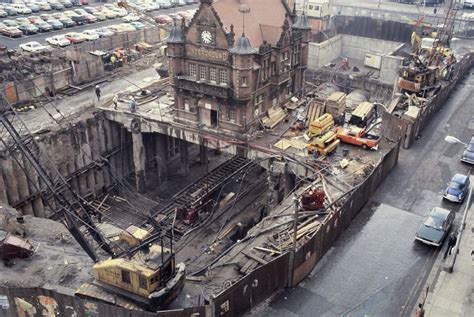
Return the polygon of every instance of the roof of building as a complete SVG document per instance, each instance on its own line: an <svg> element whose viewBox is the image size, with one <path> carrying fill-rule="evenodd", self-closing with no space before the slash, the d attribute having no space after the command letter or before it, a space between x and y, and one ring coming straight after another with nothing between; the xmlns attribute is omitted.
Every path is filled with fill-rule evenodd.
<svg viewBox="0 0 474 317"><path fill-rule="evenodd" d="M295 29L304 30L311 30L311 25L307 16L303 12L303 14L296 17L296 21L293 25L292 27Z"/></svg>
<svg viewBox="0 0 474 317"><path fill-rule="evenodd" d="M171 28L169 36L166 40L167 43L182 43L183 41L183 34L181 26L177 25L176 20Z"/></svg>
<svg viewBox="0 0 474 317"><path fill-rule="evenodd" d="M253 54L257 52L258 50L252 47L249 40L245 35L246 34L242 34L236 42L234 47L229 50L232 54L241 55Z"/></svg>
<svg viewBox="0 0 474 317"><path fill-rule="evenodd" d="M246 36L250 42L251 46L258 47L265 41L270 44L276 45L280 37L285 19L290 13L288 8L283 0L215 0L213 6L220 18L225 28L229 31L232 24L236 33L243 31L243 22L242 15L239 10L240 6L244 5L251 10L245 14L245 32Z"/></svg>

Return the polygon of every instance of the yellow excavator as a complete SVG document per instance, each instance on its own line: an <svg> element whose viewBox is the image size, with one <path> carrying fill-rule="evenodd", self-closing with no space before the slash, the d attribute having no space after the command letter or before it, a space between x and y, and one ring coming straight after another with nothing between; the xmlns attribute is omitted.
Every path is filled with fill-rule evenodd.
<svg viewBox="0 0 474 317"><path fill-rule="evenodd" d="M167 305L177 297L184 286L185 274L185 265L181 263L176 264L171 241L170 248L164 247L162 239L160 244L152 242L156 237L150 235L148 231L135 226L131 226L112 239L122 249L128 250L126 252L110 259L98 262L92 267L95 278L93 282L84 284L74 293L78 296L124 307L128 309L143 309L151 311L155 311Z"/></svg>

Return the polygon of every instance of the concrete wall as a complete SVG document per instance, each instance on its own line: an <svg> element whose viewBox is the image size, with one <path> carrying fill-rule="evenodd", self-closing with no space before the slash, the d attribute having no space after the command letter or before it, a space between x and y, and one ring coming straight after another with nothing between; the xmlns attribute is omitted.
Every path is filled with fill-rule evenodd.
<svg viewBox="0 0 474 317"><path fill-rule="evenodd" d="M103 157L108 160L117 177L129 175L133 168L130 158L131 145L130 134L118 124L105 120L99 117L90 117L83 121L76 123L72 129L58 131L36 136L36 140L42 153L47 155L41 157L42 164L46 167L48 172L55 176L55 171L52 166L69 182L73 189L81 196L98 195L111 186L113 182L106 168L98 169L96 163L101 163ZM3 149L0 153L0 185L0 202L10 205L23 211L23 213L47 218L49 214L42 202L38 188L45 189L38 182L38 178L22 170L16 160L22 162L22 158L19 154L13 157Z"/></svg>
<svg viewBox="0 0 474 317"><path fill-rule="evenodd" d="M391 52L397 48L401 43L370 38L366 37L362 37L349 35L341 35L342 39L341 56L356 60L363 61L367 52L376 53L383 55Z"/></svg>
<svg viewBox="0 0 474 317"><path fill-rule="evenodd" d="M328 64L341 55L342 47L342 35L338 35L324 42L320 43L309 43L308 62L308 68L312 69L316 69Z"/></svg>

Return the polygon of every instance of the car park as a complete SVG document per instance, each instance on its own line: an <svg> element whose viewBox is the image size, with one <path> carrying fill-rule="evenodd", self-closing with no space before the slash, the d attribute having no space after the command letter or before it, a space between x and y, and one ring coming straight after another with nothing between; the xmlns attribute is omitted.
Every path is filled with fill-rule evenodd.
<svg viewBox="0 0 474 317"><path fill-rule="evenodd" d="M51 50L51 47L47 45L41 45L40 43L33 41L31 42L29 42L22 44L19 45L19 48L27 52L42 52Z"/></svg>
<svg viewBox="0 0 474 317"><path fill-rule="evenodd" d="M136 29L134 30L140 30L144 28L145 28L145 24L142 23L138 21L136 21L128 23Z"/></svg>
<svg viewBox="0 0 474 317"><path fill-rule="evenodd" d="M109 37L114 35L114 32L110 30L106 27L103 27L95 30L99 37Z"/></svg>
<svg viewBox="0 0 474 317"><path fill-rule="evenodd" d="M69 40L72 44L75 44L80 43L86 41L86 39L81 33L75 32L65 33L65 38Z"/></svg>
<svg viewBox="0 0 474 317"><path fill-rule="evenodd" d="M438 207L434 207L429 213L426 219L417 231L415 235L415 239L425 244L436 246L441 246L444 240L448 234L451 228L454 221L455 216L454 212L449 210Z"/></svg>
<svg viewBox="0 0 474 317"><path fill-rule="evenodd" d="M468 193L470 187L470 183L469 176L461 174L455 174L449 183L448 183L443 195L443 198L452 202L462 203L464 199Z"/></svg>
<svg viewBox="0 0 474 317"><path fill-rule="evenodd" d="M99 34L93 30L86 30L82 32L82 35L87 39L85 40L91 41L99 39Z"/></svg>
<svg viewBox="0 0 474 317"><path fill-rule="evenodd" d="M52 29L58 30L63 29L64 25L58 20L54 19L50 19L50 20L45 21L54 28Z"/></svg>
<svg viewBox="0 0 474 317"><path fill-rule="evenodd" d="M21 37L23 34L23 32L16 27L7 27L3 29L2 28L1 34L5 36L14 38L19 37Z"/></svg>
<svg viewBox="0 0 474 317"><path fill-rule="evenodd" d="M53 27L49 24L48 23L43 21L44 22L37 23L34 25L38 27L40 32L48 32L53 30Z"/></svg>
<svg viewBox="0 0 474 317"><path fill-rule="evenodd" d="M63 35L57 35L52 37L46 38L46 42L51 45L53 46L64 47L69 45L72 43Z"/></svg>
<svg viewBox="0 0 474 317"><path fill-rule="evenodd" d="M461 161L472 165L474 164L474 136L473 136L470 141L467 145L465 150L464 151L462 156Z"/></svg>

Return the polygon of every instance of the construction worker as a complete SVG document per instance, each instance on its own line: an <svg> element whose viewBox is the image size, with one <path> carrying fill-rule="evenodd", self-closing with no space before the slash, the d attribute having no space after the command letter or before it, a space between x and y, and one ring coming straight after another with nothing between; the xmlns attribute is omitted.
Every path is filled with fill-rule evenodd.
<svg viewBox="0 0 474 317"><path fill-rule="evenodd" d="M96 85L95 88L95 93L97 97L97 100L100 101L101 91L99 85Z"/></svg>
<svg viewBox="0 0 474 317"><path fill-rule="evenodd" d="M130 98L130 102L129 104L130 110L132 113L136 112L136 110L137 104L135 98L133 96Z"/></svg>
<svg viewBox="0 0 474 317"><path fill-rule="evenodd" d="M348 58L344 57L344 59L343 57L341 61L340 68L343 70L348 70L349 68L349 63Z"/></svg>
<svg viewBox="0 0 474 317"><path fill-rule="evenodd" d="M118 102L118 94L115 94L112 100L112 101L114 105L114 110L117 110Z"/></svg>

